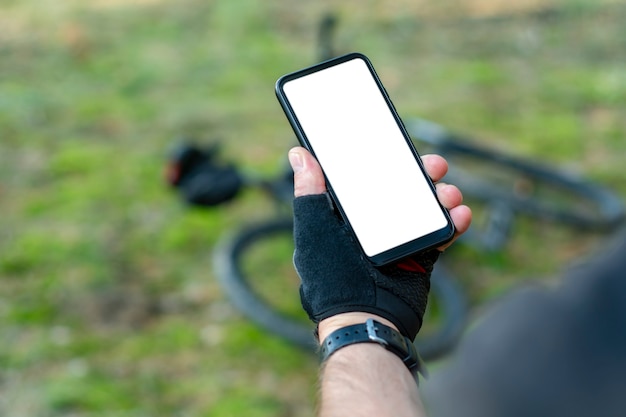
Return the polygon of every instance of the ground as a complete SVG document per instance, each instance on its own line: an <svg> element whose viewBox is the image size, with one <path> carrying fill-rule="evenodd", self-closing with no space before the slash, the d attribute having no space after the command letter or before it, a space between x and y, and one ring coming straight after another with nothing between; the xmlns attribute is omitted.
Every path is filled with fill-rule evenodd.
<svg viewBox="0 0 626 417"><path fill-rule="evenodd" d="M626 123L625 25L626 3L615 1L531 1L515 3L493 0L422 2L372 0L297 4L287 1L221 0L63 1L5 0L0 10L0 311L0 414L8 416L278 416L313 415L317 366L315 357L259 330L233 308L214 277L210 253L221 235L244 222L267 217L271 209L260 192L248 191L235 203L213 210L189 209L162 181L166 152L177 137L194 137L203 142L220 140L224 157L260 175L276 174L285 163L285 151L296 142L272 92L276 78L317 60L316 31L321 16L332 11L339 19L335 45L337 53L357 50L370 56L402 115L424 117L474 137L483 144L552 164L597 182L626 199L623 171ZM466 247L459 251L453 267L476 308L521 281L545 279L600 245L603 237L525 220L516 225L512 239L502 251L488 255ZM274 297L297 300L295 291L276 291Z"/></svg>

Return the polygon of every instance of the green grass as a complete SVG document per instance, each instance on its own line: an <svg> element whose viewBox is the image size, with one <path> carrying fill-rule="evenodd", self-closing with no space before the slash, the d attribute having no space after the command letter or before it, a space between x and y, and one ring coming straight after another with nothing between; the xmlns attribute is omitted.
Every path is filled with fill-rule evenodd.
<svg viewBox="0 0 626 417"><path fill-rule="evenodd" d="M239 315L229 303L212 273L211 250L222 234L243 222L266 217L272 210L259 193L247 192L239 202L213 211L189 210L163 183L164 158L175 137L193 136L202 141L221 140L225 158L242 164L248 172L277 173L294 139L272 92L276 77L316 61L315 26L325 10L335 10L341 19L336 41L339 52L358 50L370 55L401 114L422 116L474 136L485 144L558 165L597 181L626 197L622 166L626 152L626 77L623 69L626 52L623 2L553 1L543 9L502 11L486 2L459 4L449 1L419 7L410 2L359 2L294 4L284 1L90 1L4 1L0 9L0 266L0 414L8 416L232 416L299 416L312 415L317 367L314 357L264 333ZM528 221L517 224L514 238L503 252L488 255L460 247L455 267L475 304L496 296L517 282L549 276L596 245L602 238ZM298 295L274 283L267 289L291 310ZM272 272L279 269L260 264L258 270Z"/></svg>

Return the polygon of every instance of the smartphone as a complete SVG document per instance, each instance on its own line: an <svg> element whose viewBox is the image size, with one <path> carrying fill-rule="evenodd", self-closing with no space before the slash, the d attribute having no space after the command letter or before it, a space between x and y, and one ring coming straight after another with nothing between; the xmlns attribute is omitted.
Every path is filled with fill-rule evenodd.
<svg viewBox="0 0 626 417"><path fill-rule="evenodd" d="M393 262L419 251L441 245L454 236L454 226L448 212L438 201L434 187L393 104L368 58L361 53L350 53L283 76L276 83L276 95L300 143L316 157L324 173L328 190L340 214L351 230L365 255L373 264L379 266Z"/></svg>

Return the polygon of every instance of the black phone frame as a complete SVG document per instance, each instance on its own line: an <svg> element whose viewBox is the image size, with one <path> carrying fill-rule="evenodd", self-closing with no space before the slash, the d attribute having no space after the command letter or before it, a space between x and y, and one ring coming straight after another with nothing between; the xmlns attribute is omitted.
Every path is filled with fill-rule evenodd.
<svg viewBox="0 0 626 417"><path fill-rule="evenodd" d="M448 210L442 206L437 197L435 186L426 172L420 157L394 105L368 57L358 52L351 52L284 75L277 80L275 86L275 94L300 144L315 156L315 152L298 120L294 110L284 92L283 86L288 82L343 63L356 59L364 61L386 102L414 157L429 185L434 196L447 220L446 226L430 233L384 251L373 256L368 256L363 249L338 198L332 189L332 183L324 172L327 188L339 213L355 238L363 255L376 266L381 266L392 263L416 253L441 246L452 239L455 233L455 227Z"/></svg>

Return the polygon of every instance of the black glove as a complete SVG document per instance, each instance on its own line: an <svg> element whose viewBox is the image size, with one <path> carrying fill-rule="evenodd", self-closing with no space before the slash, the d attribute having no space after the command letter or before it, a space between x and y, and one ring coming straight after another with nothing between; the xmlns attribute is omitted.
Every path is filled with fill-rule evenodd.
<svg viewBox="0 0 626 417"><path fill-rule="evenodd" d="M334 315L347 312L367 312L386 318L396 325L403 334L413 341L421 326L430 287L430 275L440 252L435 249L423 252L394 264L376 268L363 255L351 232L334 212L328 194L300 196L294 200L294 237L295 241L294 264L301 279L300 295L304 309L315 323Z"/></svg>

